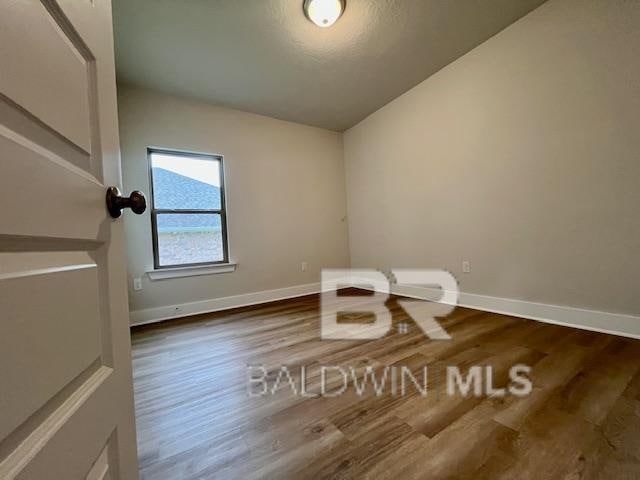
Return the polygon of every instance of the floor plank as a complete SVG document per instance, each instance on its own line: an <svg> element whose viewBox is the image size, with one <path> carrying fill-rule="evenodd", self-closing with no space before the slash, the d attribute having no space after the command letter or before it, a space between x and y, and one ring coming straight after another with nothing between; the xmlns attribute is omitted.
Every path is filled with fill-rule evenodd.
<svg viewBox="0 0 640 480"><path fill-rule="evenodd" d="M321 341L319 323L319 296L308 296L133 328L132 333L135 396L141 478L146 479L305 479L309 478L434 479L555 479L640 478L640 341L461 308L456 309L440 322L453 339L449 341L427 340L392 296L388 303L395 327L382 339L366 341ZM532 393L524 398L507 395L447 396L446 368L454 365L464 374L473 366L492 366L495 389L509 385L509 368L515 364L531 365ZM386 389L380 396L371 388L359 396L352 386L338 396L343 381L338 370L328 371L325 395L319 395L322 366L340 367L360 380L367 374L378 374L386 367L404 368L419 380L427 365L429 392L423 397L416 388L408 388L404 395ZM307 396L295 395L285 378L273 395L250 396L247 366L261 366L269 371L268 384L273 385L283 364L290 369L295 386L300 394L300 366L306 366ZM351 319L366 321L366 316L351 315ZM406 332L396 327L407 323Z"/></svg>

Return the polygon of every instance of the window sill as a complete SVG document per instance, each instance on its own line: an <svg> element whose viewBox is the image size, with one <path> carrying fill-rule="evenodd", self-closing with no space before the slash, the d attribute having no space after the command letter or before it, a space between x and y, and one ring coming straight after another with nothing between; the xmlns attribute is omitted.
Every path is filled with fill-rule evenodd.
<svg viewBox="0 0 640 480"><path fill-rule="evenodd" d="M152 281L175 278L196 276L226 273L234 272L237 266L237 263L233 262L231 263L197 266L181 267L151 270L146 272L149 277Z"/></svg>

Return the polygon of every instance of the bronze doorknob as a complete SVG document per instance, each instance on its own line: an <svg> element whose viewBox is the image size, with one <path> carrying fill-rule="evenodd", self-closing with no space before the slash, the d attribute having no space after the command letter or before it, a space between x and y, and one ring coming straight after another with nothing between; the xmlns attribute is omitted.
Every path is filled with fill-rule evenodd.
<svg viewBox="0 0 640 480"><path fill-rule="evenodd" d="M106 202L107 208L112 218L116 218L120 217L124 208L130 208L136 214L142 214L146 209L146 199L144 194L138 190L131 192L130 197L122 197L121 193L117 187L112 186L107 189L106 198Z"/></svg>

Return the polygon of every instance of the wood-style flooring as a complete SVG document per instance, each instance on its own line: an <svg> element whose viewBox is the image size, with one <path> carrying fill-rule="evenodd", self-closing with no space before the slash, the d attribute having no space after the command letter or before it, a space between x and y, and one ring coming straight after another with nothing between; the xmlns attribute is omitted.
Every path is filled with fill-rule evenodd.
<svg viewBox="0 0 640 480"><path fill-rule="evenodd" d="M428 340L392 298L388 304L394 315L392 331L382 339L367 341L322 341L319 337L319 296L309 296L134 328L132 333L135 394L141 478L149 480L226 479L457 479L640 479L640 341L462 308L458 308L441 322L453 340ZM266 384L273 386L280 365L309 367L308 395L318 391L320 365L339 365L363 373L366 367L405 366L421 376L422 366L429 365L427 397L409 388L404 396L390 393L357 395L351 386L340 396L303 397L295 394L285 381L273 395L249 396L247 366L264 365L271 373ZM486 395L480 397L446 396L444 367L457 364L463 372L473 365L493 366L495 388L508 384L508 368L517 363L532 365L533 392L525 397ZM337 392L340 378L335 377L328 394Z"/></svg>

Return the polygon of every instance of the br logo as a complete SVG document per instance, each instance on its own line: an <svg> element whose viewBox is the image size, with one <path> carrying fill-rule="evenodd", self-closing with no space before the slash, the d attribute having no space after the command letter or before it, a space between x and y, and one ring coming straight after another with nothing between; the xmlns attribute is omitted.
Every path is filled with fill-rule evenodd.
<svg viewBox="0 0 640 480"><path fill-rule="evenodd" d="M322 273L321 316L321 338L329 340L369 340L381 338L391 330L392 315L385 303L389 299L392 281L380 271L372 269L324 269ZM397 302L422 330L428 338L440 340L452 339L441 325L436 321L436 317L447 316L457 305L459 294L458 284L454 276L445 270L429 269L392 269L389 276L396 285L410 287L426 287L425 292L442 292L437 301L404 299ZM368 314L373 315L374 321L369 323L339 322L340 314ZM345 287L358 287L373 291L372 295L339 295L338 290Z"/></svg>

